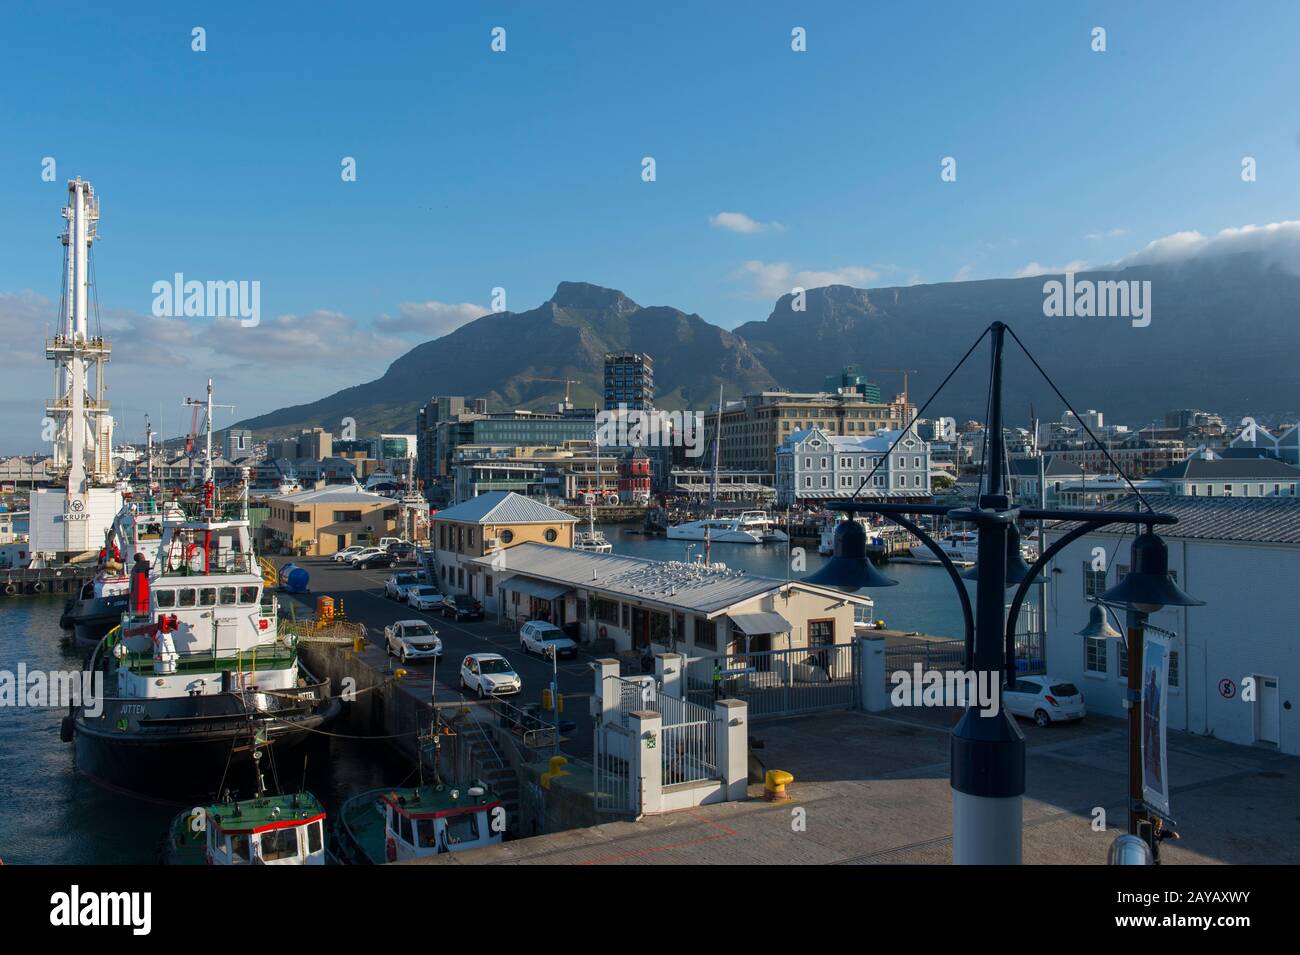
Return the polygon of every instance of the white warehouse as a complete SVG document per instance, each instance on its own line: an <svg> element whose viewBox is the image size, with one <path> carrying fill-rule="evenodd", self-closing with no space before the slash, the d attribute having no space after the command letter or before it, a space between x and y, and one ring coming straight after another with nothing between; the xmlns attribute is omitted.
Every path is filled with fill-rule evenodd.
<svg viewBox="0 0 1300 955"><path fill-rule="evenodd" d="M818 427L793 432L776 451L776 493L778 506L789 507L798 504L851 496L870 474L872 479L859 496L922 498L930 497L930 446L918 436L914 429L909 429L891 454L885 455L900 435L899 430L883 431L869 437L841 436L827 433Z"/></svg>
<svg viewBox="0 0 1300 955"><path fill-rule="evenodd" d="M1170 569L1180 587L1206 604L1202 607L1166 608L1150 617L1151 624L1173 633L1168 710L1169 727L1236 743L1269 747L1300 756L1300 587L1300 500L1288 497L1254 498L1152 497L1152 507L1179 517L1179 524L1155 528L1168 544ZM1127 674L1127 654L1122 640L1088 639L1075 635L1089 622L1090 598L1113 586L1127 573L1134 530L1130 524L1089 534L1068 546L1052 562L1046 656L1049 672L1082 688L1090 711L1116 716L1123 715L1122 701ZM1103 509L1139 511L1137 498L1129 497ZM1092 570L1095 547L1105 548L1106 571ZM1243 690L1249 678L1253 678L1256 699L1248 701ZM1063 526L1045 531L1048 544L1062 536ZM1110 617L1111 626L1123 630L1122 612Z"/></svg>

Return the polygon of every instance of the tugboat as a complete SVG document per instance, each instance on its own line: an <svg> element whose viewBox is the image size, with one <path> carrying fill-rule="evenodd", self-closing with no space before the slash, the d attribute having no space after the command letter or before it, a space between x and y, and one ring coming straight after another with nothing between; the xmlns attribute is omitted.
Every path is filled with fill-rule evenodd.
<svg viewBox="0 0 1300 955"><path fill-rule="evenodd" d="M503 807L497 796L481 784L463 788L435 785L370 790L352 797L343 805L338 836L340 857L355 864L380 864L402 861L496 844L502 841L505 828Z"/></svg>
<svg viewBox="0 0 1300 955"><path fill-rule="evenodd" d="M76 768L107 787L161 800L198 801L248 780L254 752L264 748L283 767L294 749L332 721L342 709L340 699L329 696L329 682L316 682L299 664L295 636L278 632L276 597L253 551L247 512L247 480L239 504L217 504L209 453L205 467L202 504L163 518L156 563L137 550L128 580L128 605L119 625L100 642L91 656L90 670L103 673L104 699L82 700L63 722L62 737L75 745ZM211 780L223 780L214 791Z"/></svg>
<svg viewBox="0 0 1300 955"><path fill-rule="evenodd" d="M259 793L253 799L236 801L228 791L223 801L181 812L171 821L163 848L163 863L173 865L324 865L327 859L324 829L327 814L318 799L308 791L276 796L265 794L259 775Z"/></svg>

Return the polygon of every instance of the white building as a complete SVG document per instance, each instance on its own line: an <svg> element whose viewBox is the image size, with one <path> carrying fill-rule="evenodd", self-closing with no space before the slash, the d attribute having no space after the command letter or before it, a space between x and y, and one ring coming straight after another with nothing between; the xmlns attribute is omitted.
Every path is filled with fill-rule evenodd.
<svg viewBox="0 0 1300 955"><path fill-rule="evenodd" d="M1166 483L1174 496L1237 497L1257 497L1296 496L1300 480L1300 468L1269 457L1222 457L1212 450L1202 449L1180 463L1152 473L1149 477Z"/></svg>
<svg viewBox="0 0 1300 955"><path fill-rule="evenodd" d="M1265 745L1300 756L1300 657L1295 640L1300 600L1295 582L1300 576L1300 501L1293 498L1211 498L1164 497L1152 505L1179 518L1179 524L1156 529L1169 546L1169 564L1179 586L1205 603L1205 607L1165 608L1149 618L1153 625L1173 633L1168 708L1169 727L1245 745ZM1127 678L1127 654L1122 640L1087 640L1075 634L1089 622L1090 598L1115 585L1127 573L1134 530L1130 524L1086 535L1056 556L1050 578L1047 653L1048 672L1056 678L1073 682L1084 692L1089 711L1120 717ZM1095 547L1105 548L1107 571L1092 571ZM1130 496L1106 509L1139 510L1137 500ZM1252 703L1243 699L1246 678L1253 678L1257 697ZM1050 527L1044 533L1050 545L1064 530ZM1123 631L1124 621L1111 615L1111 625Z"/></svg>
<svg viewBox="0 0 1300 955"><path fill-rule="evenodd" d="M870 481L859 496L914 498L930 496L930 447L913 429L907 432L892 453L885 455L901 434L898 430L880 432L870 437L837 436L817 427L792 433L776 451L776 490L778 506L789 507L797 504L852 496L870 475Z"/></svg>

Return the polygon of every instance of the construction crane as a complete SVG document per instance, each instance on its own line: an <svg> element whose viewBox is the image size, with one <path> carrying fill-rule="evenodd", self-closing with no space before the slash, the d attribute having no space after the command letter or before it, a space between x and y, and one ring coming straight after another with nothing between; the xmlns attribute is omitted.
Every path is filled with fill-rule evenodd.
<svg viewBox="0 0 1300 955"><path fill-rule="evenodd" d="M889 372L902 374L904 404L910 404L908 385L908 375L918 373L916 369L893 368L874 368L870 371L877 372Z"/></svg>
<svg viewBox="0 0 1300 955"><path fill-rule="evenodd" d="M533 377L525 380L530 381L545 381L563 383L566 385L565 396L564 402L566 407L571 407L571 385L577 384L581 384L581 381L576 379L543 377Z"/></svg>

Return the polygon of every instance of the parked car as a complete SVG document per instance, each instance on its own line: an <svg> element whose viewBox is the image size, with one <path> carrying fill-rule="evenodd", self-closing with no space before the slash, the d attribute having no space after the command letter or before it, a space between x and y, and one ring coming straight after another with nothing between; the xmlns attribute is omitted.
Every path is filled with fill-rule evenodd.
<svg viewBox="0 0 1300 955"><path fill-rule="evenodd" d="M381 552L378 553L360 556L353 562L353 566L362 569L368 569L389 568L394 566L396 562L396 558L389 554Z"/></svg>
<svg viewBox="0 0 1300 955"><path fill-rule="evenodd" d="M474 690L480 698L517 694L522 690L522 680L503 656L493 653L481 652L467 655L462 662L460 676L460 684L462 691Z"/></svg>
<svg viewBox="0 0 1300 955"><path fill-rule="evenodd" d="M436 631L424 620L402 620L387 626L384 631L386 651L390 655L399 657L403 663L416 659L439 657L443 651L442 643Z"/></svg>
<svg viewBox="0 0 1300 955"><path fill-rule="evenodd" d="M407 592L410 588L422 582L418 573L409 571L407 572L398 572L387 578L385 582L385 596L401 601L405 601ZM396 559L390 551L387 556Z"/></svg>
<svg viewBox="0 0 1300 955"><path fill-rule="evenodd" d="M577 643L571 639L556 625L547 621L534 620L525 622L520 631L521 649L526 653L535 653L549 658L552 652L561 657L575 657L577 653Z"/></svg>
<svg viewBox="0 0 1300 955"><path fill-rule="evenodd" d="M381 537L377 545L382 550L387 551L393 546L407 542L397 537Z"/></svg>
<svg viewBox="0 0 1300 955"><path fill-rule="evenodd" d="M366 547L348 556L344 562L352 566L356 566L359 560L380 554L386 554L386 552L376 547Z"/></svg>
<svg viewBox="0 0 1300 955"><path fill-rule="evenodd" d="M436 611L442 608L444 598L441 592L435 586L427 584L420 584L407 589L407 604L415 609L427 611Z"/></svg>
<svg viewBox="0 0 1300 955"><path fill-rule="evenodd" d="M1033 719L1039 726L1047 726L1054 722L1081 719L1086 716L1086 708L1083 694L1074 684L1048 676L1019 676L1010 687L1003 692L1002 705L1007 711L1016 716Z"/></svg>
<svg viewBox="0 0 1300 955"><path fill-rule="evenodd" d="M401 560L408 560L413 558L416 549L414 544L404 541L389 545L387 549L389 553L397 557Z"/></svg>
<svg viewBox="0 0 1300 955"><path fill-rule="evenodd" d="M442 606L444 615L454 620L482 621L484 617L483 605L476 599L468 595L457 595L444 598Z"/></svg>
<svg viewBox="0 0 1300 955"><path fill-rule="evenodd" d="M360 551L364 549L361 545L351 545L336 552L331 556L333 561L340 562L345 562Z"/></svg>

